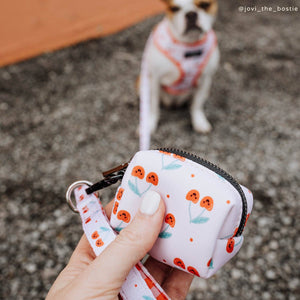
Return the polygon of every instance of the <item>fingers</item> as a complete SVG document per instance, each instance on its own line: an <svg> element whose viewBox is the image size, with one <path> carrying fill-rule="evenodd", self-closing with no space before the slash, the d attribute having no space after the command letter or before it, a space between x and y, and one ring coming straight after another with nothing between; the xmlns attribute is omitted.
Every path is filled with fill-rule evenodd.
<svg viewBox="0 0 300 300"><path fill-rule="evenodd" d="M191 274L185 272L178 269L173 269L169 276L168 277L163 284L162 287L164 290L172 300L185 300L194 276Z"/></svg>
<svg viewBox="0 0 300 300"><path fill-rule="evenodd" d="M172 300L177 300L186 299L191 284L194 276L181 270L175 269L169 266L158 261L151 257L146 260L145 266L150 273L154 278L162 287L168 295Z"/></svg>
<svg viewBox="0 0 300 300"><path fill-rule="evenodd" d="M96 257L85 235L86 234L83 234L80 240L71 257L68 265L71 266L76 266L79 270L83 269L89 265L95 258Z"/></svg>
<svg viewBox="0 0 300 300"><path fill-rule="evenodd" d="M149 272L160 285L161 285L168 276L173 268L168 265L163 263L156 260L150 256L144 264L147 269Z"/></svg>
<svg viewBox="0 0 300 300"><path fill-rule="evenodd" d="M105 211L106 214L109 219L110 219L112 211L113 206L114 204L114 200L111 201L104 207Z"/></svg>
<svg viewBox="0 0 300 300"><path fill-rule="evenodd" d="M139 260L143 258L152 247L156 240L161 228L163 220L165 208L159 194L153 191L150 191L145 194L139 211L134 218L131 224L129 224L105 250L100 256L96 258L89 268L90 279L93 285L105 287L118 291L121 287L126 277L132 268Z"/></svg>

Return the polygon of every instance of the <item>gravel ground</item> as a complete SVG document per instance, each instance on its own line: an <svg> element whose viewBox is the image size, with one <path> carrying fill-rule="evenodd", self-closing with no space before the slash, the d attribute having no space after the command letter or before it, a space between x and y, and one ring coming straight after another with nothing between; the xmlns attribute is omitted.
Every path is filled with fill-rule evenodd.
<svg viewBox="0 0 300 300"><path fill-rule="evenodd" d="M91 41L0 69L0 116L1 128L0 151L1 164L0 171L0 299L40 299L44 297L57 275L67 262L82 233L78 216L72 213L65 204L64 193L70 183L79 179L99 180L100 172L128 160L138 150L138 140L135 133L138 122L138 103L134 88L144 44L151 29L162 17L157 16L115 35ZM153 146L171 146L186 149L217 163L254 192L255 205L245 233L246 239L240 253L210 280L194 280L188 299L299 299L300 289L299 271L300 265L299 206L297 197L299 178L299 68L296 63L300 43L299 13L238 13L238 2L223 0L216 26L222 59L206 109L208 118L215 128L210 135L199 135L192 131L187 107L181 110L162 110L163 118L153 139ZM115 187L102 192L105 201L112 198ZM268 4L275 6L280 2L269 0ZM258 6L264 1L251 1Z"/></svg>

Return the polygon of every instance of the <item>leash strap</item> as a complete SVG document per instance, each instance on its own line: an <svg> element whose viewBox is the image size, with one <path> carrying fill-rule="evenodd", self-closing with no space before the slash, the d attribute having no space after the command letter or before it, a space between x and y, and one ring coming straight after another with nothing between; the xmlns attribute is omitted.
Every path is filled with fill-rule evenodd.
<svg viewBox="0 0 300 300"><path fill-rule="evenodd" d="M150 42L152 39L152 33L147 41L143 54L142 58L141 69L140 84L139 88L140 100L140 126L139 130L140 146L140 150L149 150L151 137L149 117L150 115L150 87L149 72L147 64L147 53L149 48Z"/></svg>
<svg viewBox="0 0 300 300"><path fill-rule="evenodd" d="M88 195L85 190L90 187L83 184L74 190L77 209L81 217L83 229L90 244L96 256L99 256L103 251L116 237L116 233L111 227L103 207L97 194L93 193ZM153 299L162 300L166 300L170 299L159 285L149 273L145 267L140 262L134 266L128 275L120 291L121 298L125 300L131 300L140 299L149 300Z"/></svg>

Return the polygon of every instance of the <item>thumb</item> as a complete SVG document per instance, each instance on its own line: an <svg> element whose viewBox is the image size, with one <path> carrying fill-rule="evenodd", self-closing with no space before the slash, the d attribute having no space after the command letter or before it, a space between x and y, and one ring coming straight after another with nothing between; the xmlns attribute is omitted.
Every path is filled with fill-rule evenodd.
<svg viewBox="0 0 300 300"><path fill-rule="evenodd" d="M139 262L147 253L152 247L156 240L161 229L165 210L164 204L159 194L153 191L148 191L144 196L140 207L131 224L121 231L114 241L105 249L101 255L97 257L89 267L90 283L94 286L109 289L108 293L113 290L118 293L126 277L135 264Z"/></svg>

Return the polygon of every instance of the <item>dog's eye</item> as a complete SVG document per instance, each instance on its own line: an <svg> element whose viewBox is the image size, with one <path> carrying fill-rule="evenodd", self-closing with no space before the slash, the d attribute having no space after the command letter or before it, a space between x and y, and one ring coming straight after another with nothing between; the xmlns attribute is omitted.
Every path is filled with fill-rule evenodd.
<svg viewBox="0 0 300 300"><path fill-rule="evenodd" d="M171 12L175 12L174 13L179 11L180 9L180 7L178 6L170 6L169 9Z"/></svg>
<svg viewBox="0 0 300 300"><path fill-rule="evenodd" d="M201 8L205 10L209 9L209 8L211 4L210 2L201 2L198 4L199 8Z"/></svg>

